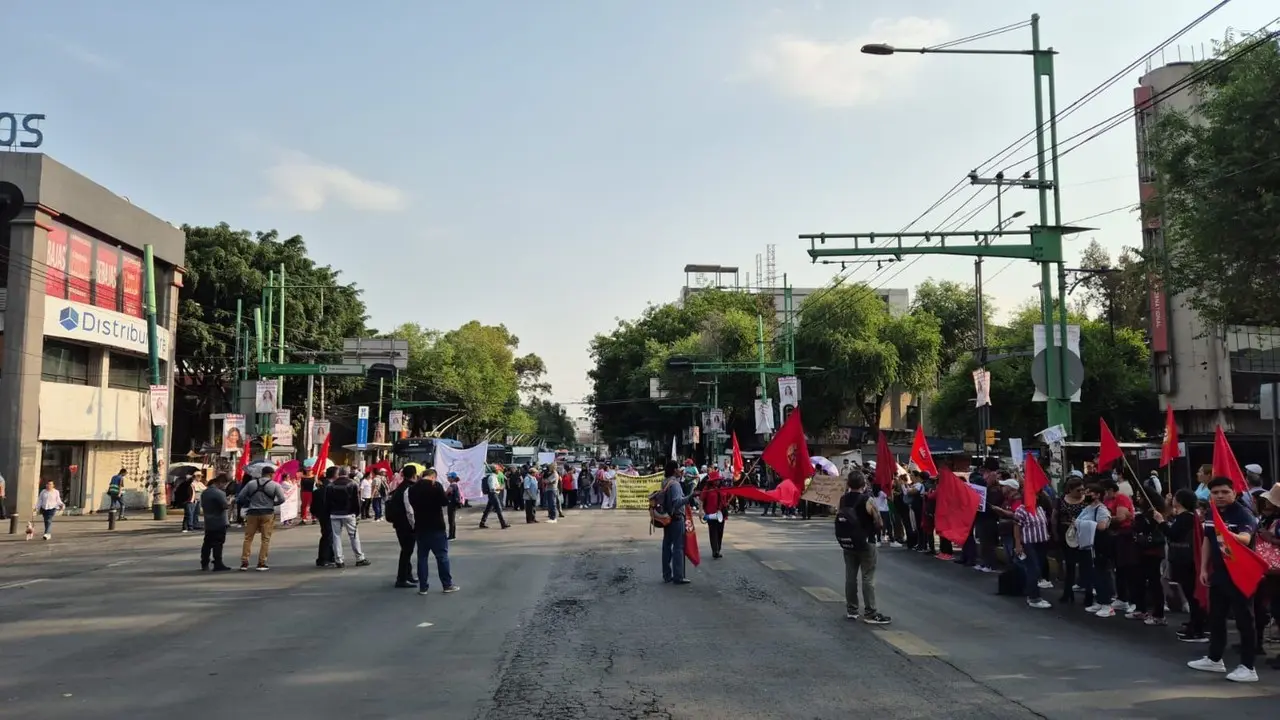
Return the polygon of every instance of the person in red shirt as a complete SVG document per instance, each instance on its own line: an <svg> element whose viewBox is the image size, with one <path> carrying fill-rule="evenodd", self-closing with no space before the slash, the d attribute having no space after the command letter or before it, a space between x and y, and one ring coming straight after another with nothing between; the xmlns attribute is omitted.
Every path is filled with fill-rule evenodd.
<svg viewBox="0 0 1280 720"><path fill-rule="evenodd" d="M577 504L577 497L576 474L572 468L566 467L564 473L561 477L562 481L562 488L565 498L565 503L567 508L575 508Z"/></svg>
<svg viewBox="0 0 1280 720"><path fill-rule="evenodd" d="M1104 491L1103 501L1111 515L1112 519L1109 527L1113 541L1117 598L1112 607L1118 612L1122 611L1127 615L1135 615L1137 608L1136 603L1135 586L1140 580L1139 565L1141 556L1133 534L1135 511L1132 499L1119 492L1119 483L1113 478L1104 480L1101 484Z"/></svg>
<svg viewBox="0 0 1280 720"><path fill-rule="evenodd" d="M709 474L701 481L697 490L702 511L708 527L713 559L718 559L722 557L721 551L724 532L724 527L728 505L718 481L712 481Z"/></svg>

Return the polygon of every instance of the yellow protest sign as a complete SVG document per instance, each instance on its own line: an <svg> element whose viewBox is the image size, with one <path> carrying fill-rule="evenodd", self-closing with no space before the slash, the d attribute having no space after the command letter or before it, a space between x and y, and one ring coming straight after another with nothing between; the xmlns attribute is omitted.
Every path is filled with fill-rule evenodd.
<svg viewBox="0 0 1280 720"><path fill-rule="evenodd" d="M838 508L840 499L846 491L846 480L841 476L817 475L811 479L810 483L802 496L803 500Z"/></svg>
<svg viewBox="0 0 1280 720"><path fill-rule="evenodd" d="M619 473L615 476L616 507L620 509L629 509L648 510L648 496L661 489L663 477L661 473L644 476L630 476Z"/></svg>

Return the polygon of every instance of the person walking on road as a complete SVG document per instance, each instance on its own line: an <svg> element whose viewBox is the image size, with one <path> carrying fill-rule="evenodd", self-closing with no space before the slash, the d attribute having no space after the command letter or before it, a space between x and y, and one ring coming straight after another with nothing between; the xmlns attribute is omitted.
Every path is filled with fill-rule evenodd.
<svg viewBox="0 0 1280 720"><path fill-rule="evenodd" d="M408 466L403 469L402 480L391 493L386 504L386 518L393 525L400 548L395 588L417 588L417 580L414 576L411 562L416 544L416 539L413 527L409 520L406 493L416 483L416 467Z"/></svg>
<svg viewBox="0 0 1280 720"><path fill-rule="evenodd" d="M690 497L684 494L682 486L682 475L680 466L675 460L668 460L665 466L663 487L660 492L659 501L661 513L669 517L669 521L663 528L661 551L663 582L686 586L692 582L685 577L685 555L684 551L686 531L685 524L685 506L690 504Z"/></svg>
<svg viewBox="0 0 1280 720"><path fill-rule="evenodd" d="M856 469L849 474L846 492L840 500L835 521L835 535L843 551L845 575L846 618L855 621L860 619L867 624L888 625L891 619L877 611L874 586L877 552L870 539L884 530L882 518L867 490L865 475ZM862 591L862 610L859 614L859 583Z"/></svg>
<svg viewBox="0 0 1280 720"><path fill-rule="evenodd" d="M274 530L275 508L285 502L285 495L281 485L273 480L274 467L265 465L260 472L260 477L246 482L239 492L237 503L244 511L245 516L244 537L241 556L241 571L248 571L254 536L261 533L262 537L259 549L257 571L267 571L270 542Z"/></svg>
<svg viewBox="0 0 1280 720"><path fill-rule="evenodd" d="M534 471L528 468L524 469L522 485L523 485L524 506L527 524L537 523L536 514L539 493L538 488L538 481L535 477Z"/></svg>
<svg viewBox="0 0 1280 720"><path fill-rule="evenodd" d="M59 492L52 481L48 481L43 490L39 493L36 504L33 510L33 515L40 514L43 520L43 531L42 538L47 541L52 537L51 530L54 517L66 507Z"/></svg>
<svg viewBox="0 0 1280 720"><path fill-rule="evenodd" d="M201 492L198 499L204 514L204 535L200 557L202 571L209 571L212 560L212 571L228 571L232 569L224 563L223 552L228 526L229 500L224 492L228 479L225 474L219 474L213 480L209 487Z"/></svg>
<svg viewBox="0 0 1280 720"><path fill-rule="evenodd" d="M335 568L341 569L345 567L345 563L342 545L343 535L347 535L358 566L367 566L371 564L363 552L358 529L358 520L361 510L360 488L344 470L339 470L336 480L326 489L326 498L332 530L332 545Z"/></svg>
<svg viewBox="0 0 1280 720"><path fill-rule="evenodd" d="M722 557L722 545L728 506L718 481L708 477L701 481L698 490L698 496L703 509L704 517L707 524L713 559L718 559Z"/></svg>
<svg viewBox="0 0 1280 720"><path fill-rule="evenodd" d="M456 514L459 507L463 504L463 500L459 484L459 477L455 472L450 472L447 476L448 485L446 491L447 498L448 540L456 540Z"/></svg>
<svg viewBox="0 0 1280 720"><path fill-rule="evenodd" d="M202 495L207 488L204 479L204 472L202 471L194 476L189 487L189 496L184 504L183 533L202 530L200 518L202 503Z"/></svg>
<svg viewBox="0 0 1280 720"><path fill-rule="evenodd" d="M383 522L385 502L389 494L390 490L385 469L380 468L376 472L373 479L372 496L372 506L374 522Z"/></svg>
<svg viewBox="0 0 1280 720"><path fill-rule="evenodd" d="M358 476L355 480L359 489L360 509L359 518L367 520L372 519L373 484L371 476L366 475Z"/></svg>
<svg viewBox="0 0 1280 720"><path fill-rule="evenodd" d="M108 510L117 510L117 518L121 520L125 519L123 499L123 485L127 472L126 468L121 467L116 475L111 477L107 491L110 502Z"/></svg>
<svg viewBox="0 0 1280 720"><path fill-rule="evenodd" d="M333 540L333 531L326 492L337 476L337 467L330 467L325 471L323 476L318 478L311 504L312 514L321 531L317 552L316 567L321 568L330 567L334 565Z"/></svg>
<svg viewBox="0 0 1280 720"><path fill-rule="evenodd" d="M418 581L419 595L428 595L429 583L429 554L434 555L444 594L453 593L461 588L453 582L448 551L449 542L445 526L444 511L449 502L444 489L436 480L435 470L427 470L423 481L414 484L406 494L406 509L409 523L414 529L417 548Z"/></svg>
<svg viewBox="0 0 1280 720"><path fill-rule="evenodd" d="M557 492L557 477L554 470L548 465L543 471L540 485L543 505L548 511L548 523L558 523L558 518L557 511L558 507Z"/></svg>
<svg viewBox="0 0 1280 720"><path fill-rule="evenodd" d="M504 481L500 476L499 469L495 467L483 477L481 488L487 499L487 503L479 524L479 528L483 529L487 528L486 520L491 512L496 513L501 529L507 529L509 525L504 518L500 496L504 488L498 485Z"/></svg>

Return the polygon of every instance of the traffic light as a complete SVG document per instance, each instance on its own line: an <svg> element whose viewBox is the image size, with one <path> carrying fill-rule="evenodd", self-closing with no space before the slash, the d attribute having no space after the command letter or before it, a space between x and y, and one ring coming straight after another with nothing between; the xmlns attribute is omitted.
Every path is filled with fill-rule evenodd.
<svg viewBox="0 0 1280 720"><path fill-rule="evenodd" d="M996 445L998 438L998 431L994 429L986 429L984 441L986 446L989 447Z"/></svg>
<svg viewBox="0 0 1280 720"><path fill-rule="evenodd" d="M271 434L263 434L262 438L263 450L269 450L273 448L274 440Z"/></svg>

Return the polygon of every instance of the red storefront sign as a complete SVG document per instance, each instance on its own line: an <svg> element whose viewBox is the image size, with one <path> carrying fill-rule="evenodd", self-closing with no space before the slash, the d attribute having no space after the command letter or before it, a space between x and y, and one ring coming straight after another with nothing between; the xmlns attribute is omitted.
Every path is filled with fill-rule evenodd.
<svg viewBox="0 0 1280 720"><path fill-rule="evenodd" d="M143 317L142 290L143 274L142 259L126 251L122 251L121 278L123 305L122 312L130 316Z"/></svg>
<svg viewBox="0 0 1280 720"><path fill-rule="evenodd" d="M69 280L69 299L76 302L87 303L91 302L91 287L93 244L91 240L79 235L71 234L68 268Z"/></svg>
<svg viewBox="0 0 1280 720"><path fill-rule="evenodd" d="M94 304L99 307L105 308L113 311L118 311L120 306L119 297L120 249L97 241L95 249L94 273L93 282Z"/></svg>
<svg viewBox="0 0 1280 720"><path fill-rule="evenodd" d="M1165 353L1169 352L1169 338L1167 306L1167 299L1161 278L1154 273L1148 276L1149 290L1149 314L1150 320L1149 327L1151 342L1150 348L1152 352Z"/></svg>
<svg viewBox="0 0 1280 720"><path fill-rule="evenodd" d="M45 262L44 272L46 277L46 294L56 297L66 299L67 293L68 233L62 228L55 227L47 232L47 256Z"/></svg>

